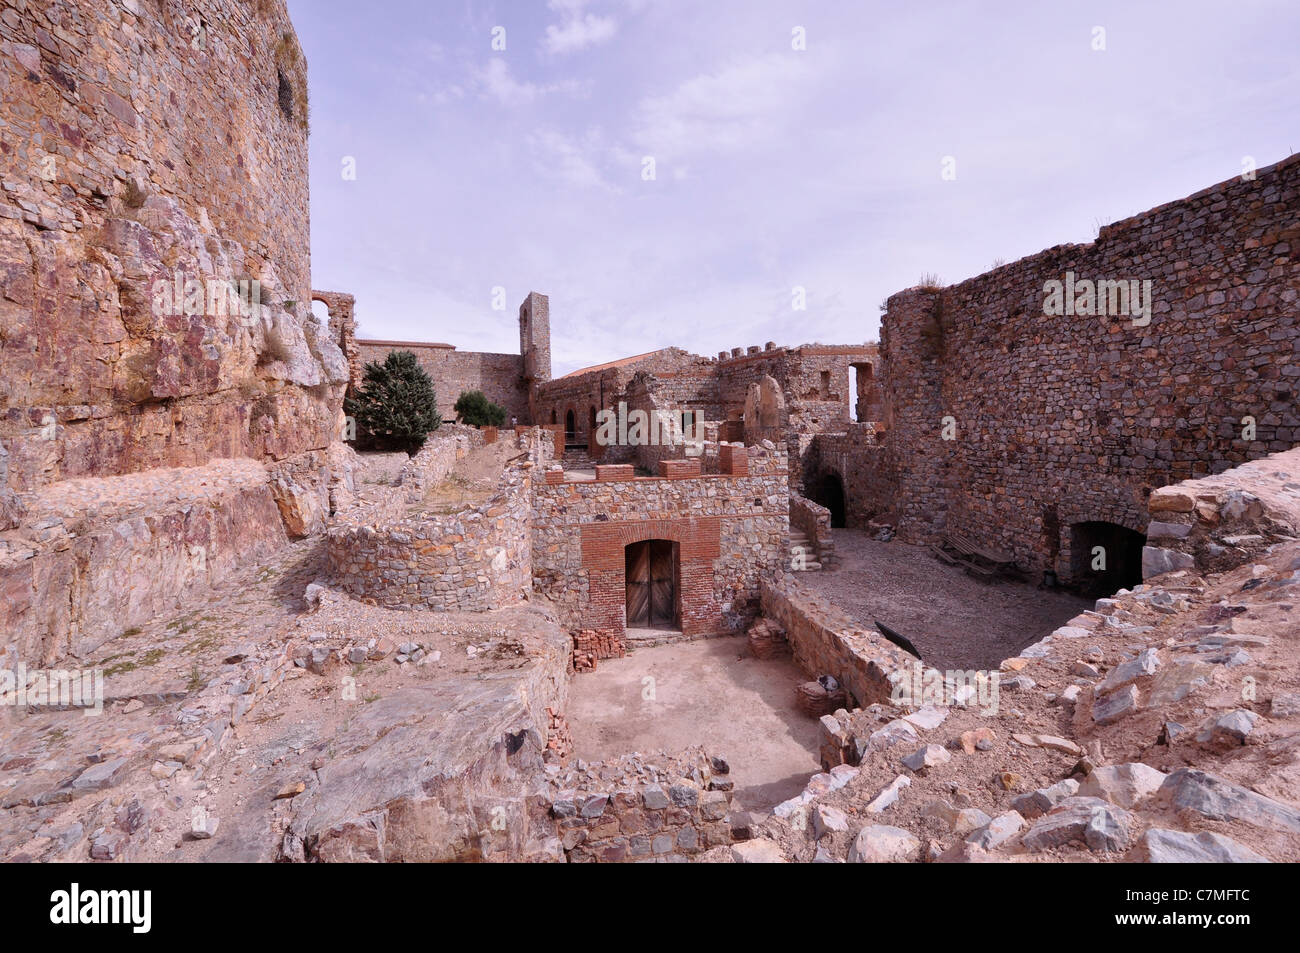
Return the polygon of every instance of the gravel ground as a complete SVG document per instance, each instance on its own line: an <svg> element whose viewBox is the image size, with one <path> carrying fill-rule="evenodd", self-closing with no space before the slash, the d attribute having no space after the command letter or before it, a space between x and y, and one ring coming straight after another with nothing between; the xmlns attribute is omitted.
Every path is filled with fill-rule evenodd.
<svg viewBox="0 0 1300 953"><path fill-rule="evenodd" d="M1034 585L1007 582L988 584L969 576L959 568L943 565L925 548L897 542L879 543L857 529L834 530L834 541L841 560L838 570L805 573L800 577L868 629L873 627L876 619L912 640L926 662L940 668L975 669L992 668L1094 604L1090 601L1064 592L1039 591Z"/></svg>

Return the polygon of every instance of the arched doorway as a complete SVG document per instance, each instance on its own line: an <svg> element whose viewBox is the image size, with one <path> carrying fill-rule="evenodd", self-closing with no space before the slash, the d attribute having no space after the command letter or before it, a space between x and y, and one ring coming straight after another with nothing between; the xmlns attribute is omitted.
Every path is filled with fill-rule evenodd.
<svg viewBox="0 0 1300 953"><path fill-rule="evenodd" d="M680 625L679 546L675 541L654 539L628 544L625 549L626 595L626 624L628 628L679 629Z"/></svg>
<svg viewBox="0 0 1300 953"><path fill-rule="evenodd" d="M832 528L844 528L846 524L846 500L843 484L839 476L833 473L823 474L814 487L814 501L825 507L830 511Z"/></svg>
<svg viewBox="0 0 1300 953"><path fill-rule="evenodd" d="M565 423L565 437L566 443L570 444L574 443L576 435L576 424L574 411L571 409L566 412Z"/></svg>
<svg viewBox="0 0 1300 953"><path fill-rule="evenodd" d="M1123 588L1132 588L1142 582L1142 550L1146 540L1143 534L1118 524L1101 521L1085 521L1071 525L1071 584L1085 595L1093 598L1108 597Z"/></svg>

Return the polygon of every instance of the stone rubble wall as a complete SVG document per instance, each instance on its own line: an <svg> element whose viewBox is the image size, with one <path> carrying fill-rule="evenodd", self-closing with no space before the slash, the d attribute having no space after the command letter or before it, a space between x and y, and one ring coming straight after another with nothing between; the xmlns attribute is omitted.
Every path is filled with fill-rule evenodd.
<svg viewBox="0 0 1300 953"><path fill-rule="evenodd" d="M763 616L777 623L784 629L796 663L812 678L831 674L859 705L890 702L892 686L889 680L890 673L907 669L915 660L876 632L861 629L845 614L813 589L801 583L791 573L761 580L761 601Z"/></svg>
<svg viewBox="0 0 1300 953"><path fill-rule="evenodd" d="M502 489L487 502L450 515L423 514L415 507L403 506L416 511L394 522L359 525L344 519L336 522L327 532L327 571L345 591L378 605L394 608L424 607L439 610L486 611L520 603L532 589L529 480L526 471L517 467L504 475ZM392 515L391 502L383 508L383 516Z"/></svg>
<svg viewBox="0 0 1300 953"><path fill-rule="evenodd" d="M1222 572L1248 562L1282 539L1300 537L1300 447L1247 463L1214 476L1177 483L1154 491L1148 502L1150 516L1143 556L1143 578L1147 578L1171 571L1193 568L1201 572Z"/></svg>
<svg viewBox="0 0 1300 953"><path fill-rule="evenodd" d="M615 761L576 765L549 779L546 806L564 857L570 862L685 862L709 849L733 843L730 766L697 748L677 757L628 755Z"/></svg>
<svg viewBox="0 0 1300 953"><path fill-rule="evenodd" d="M1048 567L1068 581L1070 526L1084 521L1108 521L1138 532L1147 531L1147 495L1155 488L1224 470L1300 442L1300 360L1300 274L1294 249L1300 237L1300 156L1258 170L1253 180L1234 179L1103 228L1092 244L1058 246L945 289L910 289L890 297L882 328L889 453L864 460L853 476L864 486L883 479L898 486L899 535L909 542L936 542L946 530L960 531L987 548L1008 552L1034 576ZM1130 316L1044 315L1045 282L1064 281L1069 270L1080 280L1151 279L1154 305L1150 325L1134 326ZM940 439L945 416L956 422L955 440Z"/></svg>
<svg viewBox="0 0 1300 953"><path fill-rule="evenodd" d="M860 423L849 426L844 432L812 434L803 472L804 492L812 492L823 476L832 475L839 478L845 490L846 525L861 528L869 522L891 515L897 496L897 488L893 480L894 468L882 427L874 423Z"/></svg>

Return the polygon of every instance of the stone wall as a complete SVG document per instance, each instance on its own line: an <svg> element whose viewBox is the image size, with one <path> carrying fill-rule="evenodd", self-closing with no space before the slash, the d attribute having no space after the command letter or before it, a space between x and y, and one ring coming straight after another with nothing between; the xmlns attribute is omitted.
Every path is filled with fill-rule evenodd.
<svg viewBox="0 0 1300 953"><path fill-rule="evenodd" d="M357 344L360 364L356 384L360 381L366 363L384 361L389 353L396 350L410 351L433 380L439 410L444 420L453 421L456 417L454 406L462 391L480 390L493 402L506 408L508 425L512 416L522 425L530 422L529 395L524 376L524 359L519 355L459 351L449 344L368 340L359 340Z"/></svg>
<svg viewBox="0 0 1300 953"><path fill-rule="evenodd" d="M77 4L33 2L8 7L0 17L0 148L5 158L0 206L0 441L9 449L8 487L23 492L61 479L126 474L156 467L199 466L222 456L279 459L326 447L339 432L346 363L328 332L310 314L306 66L282 0L250 4L227 0L89 1ZM260 307L231 313L229 282L260 282Z"/></svg>
<svg viewBox="0 0 1300 953"><path fill-rule="evenodd" d="M819 482L825 475L839 478L844 490L846 509L846 525L861 528L874 519L891 523L893 510L898 493L890 448L883 438L883 428L875 423L850 424L843 432L813 434L804 455L803 485L805 494L817 495Z"/></svg>
<svg viewBox="0 0 1300 953"><path fill-rule="evenodd" d="M733 843L730 769L726 762L709 756L698 748L678 757L629 755L615 761L572 766L549 781L549 814L568 862L683 862L709 849Z"/></svg>
<svg viewBox="0 0 1300 953"><path fill-rule="evenodd" d="M646 539L674 540L679 546L681 628L684 635L714 634L740 630L756 611L760 576L780 566L788 554L788 477L785 454L774 449L727 447L738 456L721 475L632 478L631 467L610 467L597 482L533 483L532 541L534 585L555 600L568 627L622 635L626 628L625 547Z"/></svg>
<svg viewBox="0 0 1300 953"><path fill-rule="evenodd" d="M790 573L763 579L761 597L762 615L779 624L785 631L796 662L812 678L830 674L856 700L856 704L889 703L892 691L889 673L907 669L915 659L875 632L861 629L842 611Z"/></svg>
<svg viewBox="0 0 1300 953"><path fill-rule="evenodd" d="M430 608L440 610L486 611L520 603L531 589L532 558L529 528L530 504L528 469L513 467L502 477L502 489L486 502L445 516L424 511L419 503L404 503L400 519L392 520L391 504L381 504L382 523L356 521L374 519L377 513L358 509L340 515L327 533L327 563L330 574L340 587L356 596L390 608Z"/></svg>
<svg viewBox="0 0 1300 953"><path fill-rule="evenodd" d="M1300 156L1259 170L1253 180L1233 179L1102 229L1095 243L1056 247L946 289L911 289L890 297L882 329L889 453L872 461L888 469L857 468L854 479L896 484L901 536L910 541L935 541L947 528L965 533L980 544L1010 553L1027 569L1052 568L1069 579L1068 539L1073 524L1101 520L1140 533L1147 531L1147 497L1157 486L1218 472L1266 453L1288 449L1300 438L1300 273L1294 253L1300 234ZM1066 282L1068 272L1080 281L1151 280L1150 323L1137 315L1046 315L1047 281Z"/></svg>

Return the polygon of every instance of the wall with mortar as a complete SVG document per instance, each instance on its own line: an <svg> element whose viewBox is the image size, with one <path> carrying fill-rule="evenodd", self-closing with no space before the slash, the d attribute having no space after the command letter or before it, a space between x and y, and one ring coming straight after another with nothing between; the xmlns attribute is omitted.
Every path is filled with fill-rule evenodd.
<svg viewBox="0 0 1300 953"><path fill-rule="evenodd" d="M520 355L460 351L448 344L391 341L359 340L357 344L361 368L357 379L359 383L366 363L384 361L389 353L396 350L410 351L433 380L439 410L445 421L455 420L454 406L462 391L480 390L493 402L506 408L508 425L512 416L521 424L530 423L529 396L524 376L524 358Z"/></svg>
<svg viewBox="0 0 1300 953"><path fill-rule="evenodd" d="M329 334L310 314L306 64L282 0L126 0L11 4L0 15L0 149L4 157L0 215L0 442L9 448L8 487L23 492L65 478L117 475L163 466L197 466L219 457L278 459L327 446L339 431L346 363ZM261 309L255 316L236 313L206 297L171 303L160 297L158 280L173 284L177 276L220 291L231 280L260 281Z"/></svg>
<svg viewBox="0 0 1300 953"><path fill-rule="evenodd" d="M568 627L622 635L626 628L625 547L645 539L666 539L678 542L683 635L702 635L737 631L756 611L759 578L789 558L788 475L784 452L728 446L725 450L743 462L723 464L729 472L714 476L689 475L689 466L680 477L633 477L630 464L598 482L534 482L532 518L534 585L556 602Z"/></svg>
<svg viewBox="0 0 1300 953"><path fill-rule="evenodd" d="M1300 155L1259 170L1253 180L1233 179L1104 228L1091 244L1058 246L946 289L912 289L890 297L880 343L887 370L887 481L896 481L900 534L909 541L934 541L948 528L1011 554L1030 571L1053 566L1062 578L1068 577L1070 525L1095 519L1146 532L1148 496L1155 487L1223 470L1270 452L1289 449L1300 437L1300 273L1294 251L1300 236ZM1045 282L1064 281L1068 270L1080 280L1151 279L1153 306L1150 324L1139 326L1128 316L1045 316ZM854 479L880 481L883 475L864 465ZM955 440L941 440L944 417L956 424ZM1253 418L1254 434L1243 429L1246 417Z"/></svg>

